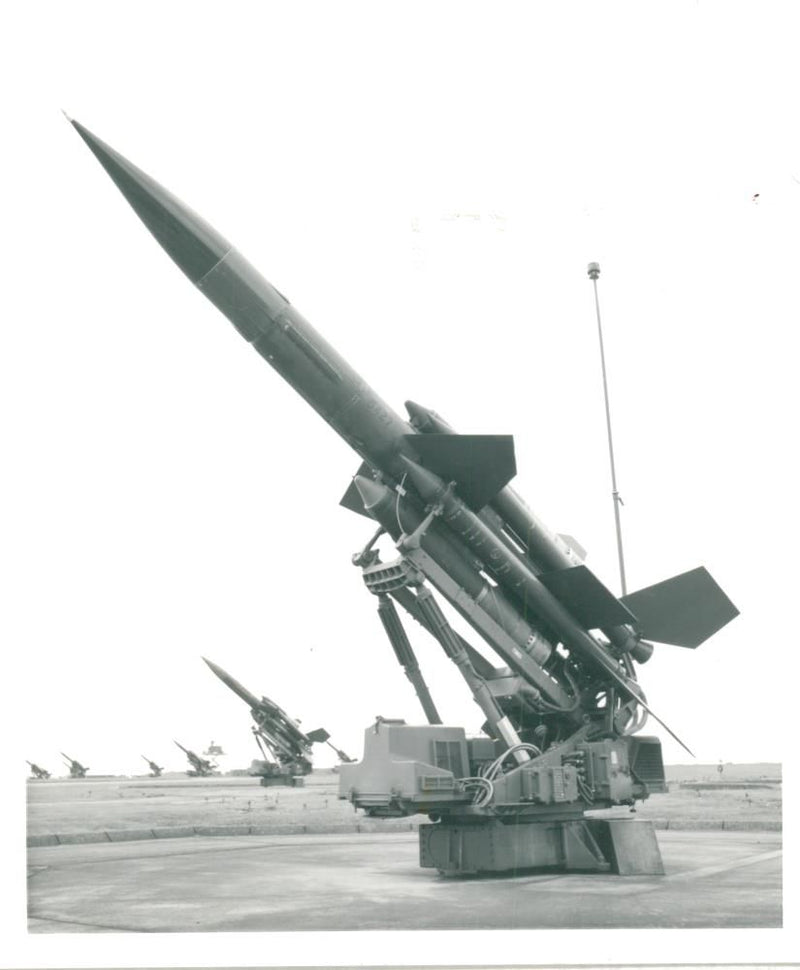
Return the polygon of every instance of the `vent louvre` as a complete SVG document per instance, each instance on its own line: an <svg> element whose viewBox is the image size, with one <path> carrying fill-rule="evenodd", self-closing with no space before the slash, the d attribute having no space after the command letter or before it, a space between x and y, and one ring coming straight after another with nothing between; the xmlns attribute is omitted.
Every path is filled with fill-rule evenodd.
<svg viewBox="0 0 800 970"><path fill-rule="evenodd" d="M451 772L457 779L465 776L462 763L461 750L461 745L459 741L433 740L433 764L437 767Z"/></svg>

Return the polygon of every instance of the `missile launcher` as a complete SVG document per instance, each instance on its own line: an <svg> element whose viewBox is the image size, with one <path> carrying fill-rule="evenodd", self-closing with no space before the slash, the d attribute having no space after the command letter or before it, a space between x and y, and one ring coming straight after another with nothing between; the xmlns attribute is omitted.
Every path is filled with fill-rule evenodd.
<svg viewBox="0 0 800 970"><path fill-rule="evenodd" d="M312 771L312 743L327 743L345 764L353 760L329 743L329 733L323 729L318 729L307 734L300 730L298 723L289 717L280 707L267 697L258 698L228 673L210 660L203 658L205 663L220 680L247 704L255 723L252 728L254 737L263 756L263 760L254 760L249 774L259 777L263 786L268 787L281 785L296 787L303 785L303 777Z"/></svg>
<svg viewBox="0 0 800 970"><path fill-rule="evenodd" d="M267 282L222 236L138 168L75 121L75 128L135 211L177 265L269 363L353 449L361 460L340 504L373 520L377 530L351 559L378 602L380 618L396 656L414 688L428 724L420 726L382 717L366 730L363 760L340 768L340 795L373 817L427 815L431 821L420 828L420 864L447 872L494 872L540 866L625 873L662 872L653 826L627 818L606 819L586 815L596 809L629 805L666 789L659 740L639 733L650 715L672 734L651 709L637 679L637 667L649 659L655 641L694 649L736 616L738 610L703 567L618 598L584 564L582 550L572 538L550 532L509 485L517 471L511 435L458 435L435 413L408 401L408 421L393 411L274 286ZM457 667L486 720L483 737L468 738L462 728L443 725L394 604L399 605L433 637ZM497 667L450 626L432 589L454 608L506 666ZM391 538L397 556L384 563L377 544L383 535Z"/></svg>

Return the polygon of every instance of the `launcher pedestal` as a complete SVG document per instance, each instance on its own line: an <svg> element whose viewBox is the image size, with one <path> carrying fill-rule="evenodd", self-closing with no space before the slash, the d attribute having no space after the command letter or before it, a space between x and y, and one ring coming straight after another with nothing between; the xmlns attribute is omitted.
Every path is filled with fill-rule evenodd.
<svg viewBox="0 0 800 970"><path fill-rule="evenodd" d="M620 875L661 875L664 870L652 822L630 819L580 819L576 820L503 824L497 821L473 825L456 825L441 822L421 825L419 831L420 865L437 869L444 874L460 875L540 869L555 869L565 871L608 872Z"/></svg>

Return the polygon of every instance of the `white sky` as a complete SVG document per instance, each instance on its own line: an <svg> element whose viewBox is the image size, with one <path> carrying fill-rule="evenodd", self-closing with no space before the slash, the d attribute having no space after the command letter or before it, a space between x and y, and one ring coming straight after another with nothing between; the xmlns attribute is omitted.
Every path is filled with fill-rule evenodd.
<svg viewBox="0 0 800 970"><path fill-rule="evenodd" d="M704 761L779 760L793 752L788 685L794 650L796 350L800 150L796 6L700 2L662 4L45 3L4 7L5 164L9 172L3 234L7 275L0 381L4 415L5 765L16 776L25 757L58 772L62 749L99 772L142 772L141 752L178 771L185 763L172 738L198 750L214 738L240 767L255 756L246 707L213 677L199 658L205 655L352 754L376 714L421 721L420 707L383 637L372 600L348 559L369 537L371 525L336 505L360 461L247 344L163 254L59 111L63 108L188 203L233 242L400 414L407 397L434 408L463 433L514 433L519 473L514 487L553 530L572 533L589 552L588 565L614 590L618 583L594 304L585 264L597 260L630 590L704 563L743 615L695 652L662 645L640 676L651 705ZM409 620L415 650L445 720L476 731L482 719L454 668ZM653 721L672 764L689 758Z"/></svg>

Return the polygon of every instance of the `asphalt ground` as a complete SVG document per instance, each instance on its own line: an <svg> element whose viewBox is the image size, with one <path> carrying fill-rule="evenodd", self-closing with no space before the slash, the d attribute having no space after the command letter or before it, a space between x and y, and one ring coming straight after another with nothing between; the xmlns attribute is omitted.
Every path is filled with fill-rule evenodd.
<svg viewBox="0 0 800 970"><path fill-rule="evenodd" d="M201 837L98 844L35 847L28 850L28 912L30 933L198 932L230 931L580 929L599 928L760 928L781 926L781 836L779 832L665 831L658 833L666 874L660 877L623 877L601 874L528 873L494 878L446 877L419 867L416 833Z"/></svg>

